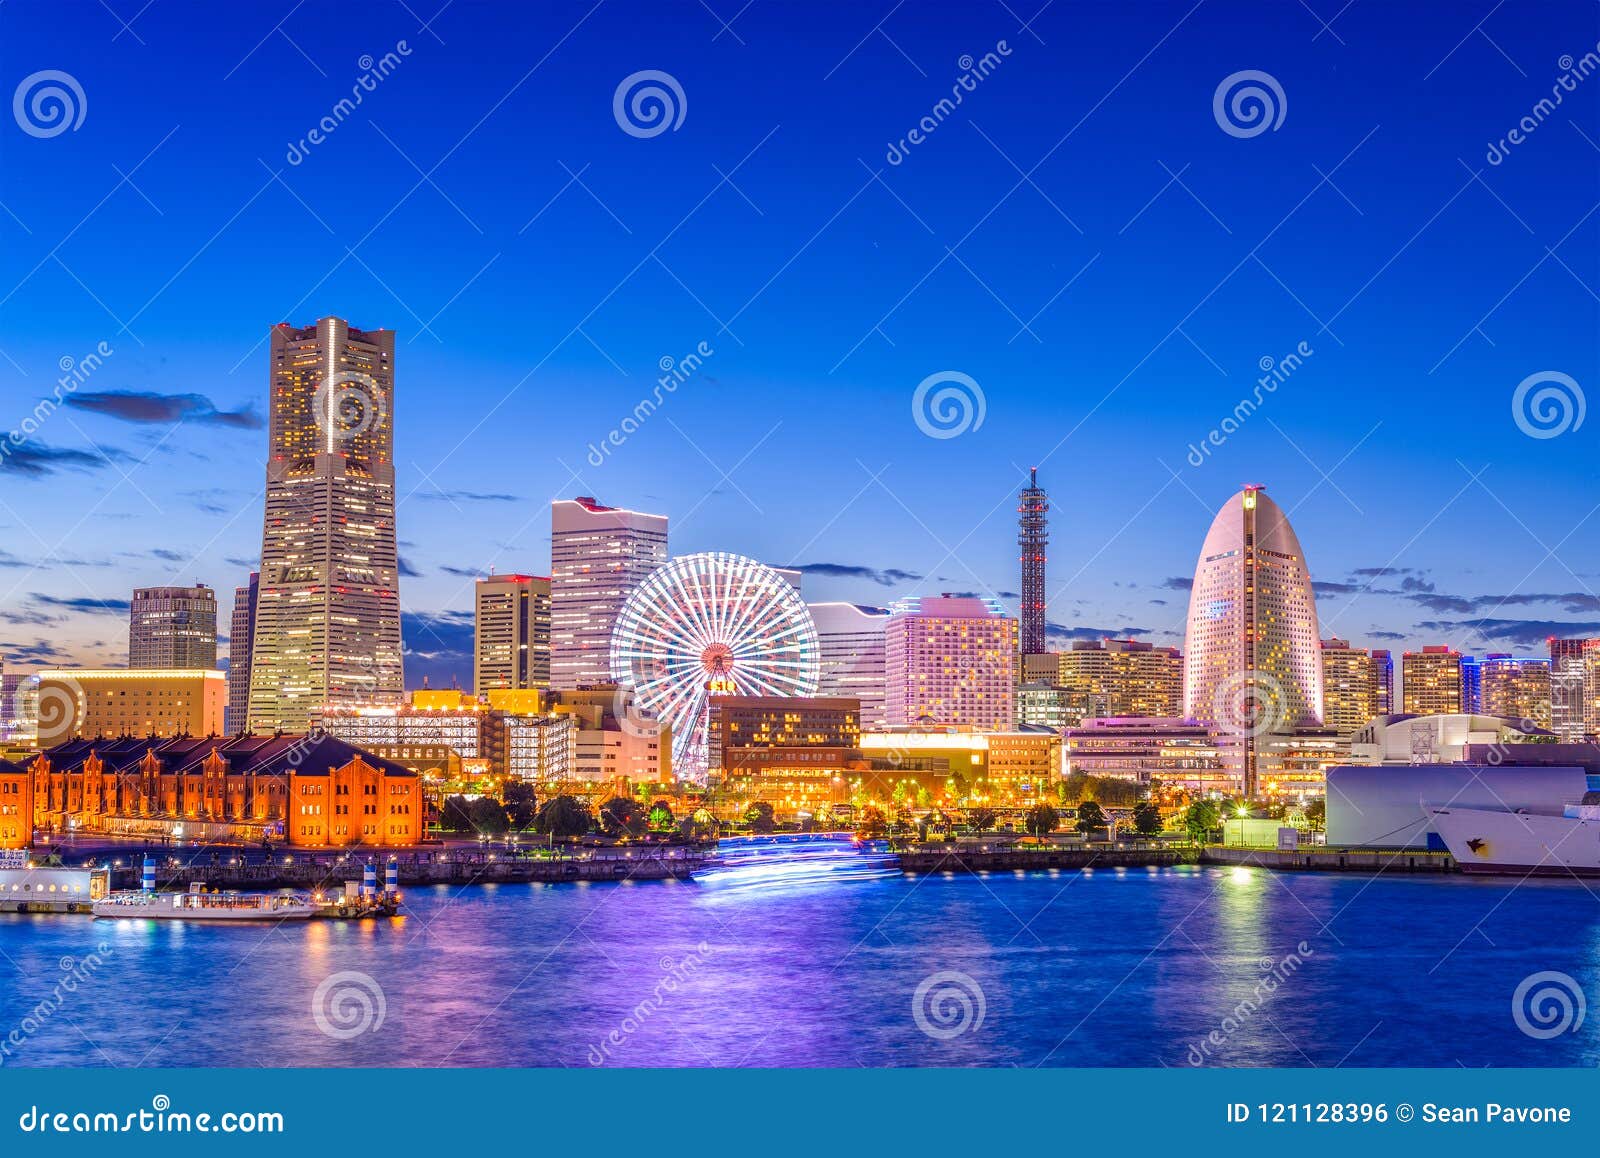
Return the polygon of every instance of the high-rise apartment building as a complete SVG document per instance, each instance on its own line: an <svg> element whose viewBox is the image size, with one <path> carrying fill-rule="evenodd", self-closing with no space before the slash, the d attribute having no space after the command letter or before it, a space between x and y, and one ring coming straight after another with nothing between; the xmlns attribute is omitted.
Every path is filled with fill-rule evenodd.
<svg viewBox="0 0 1600 1158"><path fill-rule="evenodd" d="M151 669L190 669L215 668L217 664L217 605L214 591L205 584L190 586L166 586L135 589L130 607L128 667Z"/></svg>
<svg viewBox="0 0 1600 1158"><path fill-rule="evenodd" d="M1019 498L1020 598L1019 643L1022 654L1040 654L1046 650L1046 551L1048 543L1048 514L1050 507L1047 493L1038 486L1036 467L1030 470L1030 484L1020 492Z"/></svg>
<svg viewBox="0 0 1600 1158"><path fill-rule="evenodd" d="M1578 743L1597 731L1595 684L1594 674L1600 665L1591 661L1600 659L1600 639L1560 639L1551 637L1548 641L1550 662L1551 696L1551 728L1562 743Z"/></svg>
<svg viewBox="0 0 1600 1158"><path fill-rule="evenodd" d="M1373 677L1377 695L1378 715L1393 714L1396 710L1396 701L1394 695L1394 666L1391 652L1386 649L1373 649L1369 652L1373 669Z"/></svg>
<svg viewBox="0 0 1600 1158"><path fill-rule="evenodd" d="M623 604L644 578L667 560L668 522L667 517L600 505L592 496L552 502L551 633L551 686L563 691L610 681L610 646L612 630Z"/></svg>
<svg viewBox="0 0 1600 1158"><path fill-rule="evenodd" d="M1018 620L1005 615L996 601L982 598L944 595L900 600L893 606L886 630L887 716L890 727L933 725L964 727L987 731L1009 731L1014 725Z"/></svg>
<svg viewBox="0 0 1600 1158"><path fill-rule="evenodd" d="M270 336L270 417L263 546L252 656L249 725L254 732L305 731L324 706L401 702L404 689L395 513L394 422L394 331L361 331L331 316L309 327L274 326Z"/></svg>
<svg viewBox="0 0 1600 1158"><path fill-rule="evenodd" d="M1526 721L1525 727L1550 728L1552 723L1551 669L1549 661L1542 658L1514 657L1507 654L1490 654L1480 664L1480 696L1477 710L1486 715Z"/></svg>
<svg viewBox="0 0 1600 1158"><path fill-rule="evenodd" d="M247 585L235 589L229 642L228 701L225 713L224 732L229 735L239 734L247 727L250 687L251 656L255 629L256 607L259 588L259 573L251 573Z"/></svg>
<svg viewBox="0 0 1600 1158"><path fill-rule="evenodd" d="M1462 669L1462 655L1449 646L1427 646L1420 652L1405 652L1402 658L1402 696L1404 713L1416 715L1456 714L1464 712Z"/></svg>
<svg viewBox="0 0 1600 1158"><path fill-rule="evenodd" d="M1235 747L1242 792L1252 797L1257 789L1257 739L1265 733L1320 723L1323 709L1323 676L1314 595L1306 561L1295 533L1281 509L1259 486L1248 486L1227 501L1212 522L1200 553L1190 596L1185 645L1184 717L1218 726L1240 740Z"/></svg>
<svg viewBox="0 0 1600 1158"><path fill-rule="evenodd" d="M1055 654L1056 670L1051 682L1069 692L1071 701L1082 705L1086 717L1133 717L1166 718L1181 714L1183 655L1178 649L1131 640L1102 639L1074 642L1069 649Z"/></svg>
<svg viewBox="0 0 1600 1158"><path fill-rule="evenodd" d="M477 580L475 609L474 692L480 696L492 690L539 688L546 689L550 686L551 641L551 578L507 573Z"/></svg>
<svg viewBox="0 0 1600 1158"><path fill-rule="evenodd" d="M1352 648L1348 641L1334 638L1321 641L1324 694L1323 725L1341 736L1350 735L1380 714L1379 666L1368 649Z"/></svg>
<svg viewBox="0 0 1600 1158"><path fill-rule="evenodd" d="M886 630L890 615L888 609L840 602L808 604L818 633L820 652L819 696L856 698L860 703L860 722L862 730L878 730L886 725Z"/></svg>
<svg viewBox="0 0 1600 1158"><path fill-rule="evenodd" d="M42 671L26 680L21 694L32 702L31 714L38 722L38 744L43 748L79 737L203 737L221 734L228 689L224 673L216 669L116 669L54 669Z"/></svg>

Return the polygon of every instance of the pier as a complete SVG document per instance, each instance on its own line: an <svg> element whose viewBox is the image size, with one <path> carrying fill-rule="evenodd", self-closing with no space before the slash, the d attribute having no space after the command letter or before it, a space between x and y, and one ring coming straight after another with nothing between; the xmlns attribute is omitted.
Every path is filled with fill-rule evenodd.
<svg viewBox="0 0 1600 1158"><path fill-rule="evenodd" d="M902 871L915 874L942 872L971 873L1066 869L1167 867L1200 863L1200 849L1190 846L1176 846L1152 843L1133 846L1064 845L1048 847L965 847L958 845L926 846L900 851L899 856Z"/></svg>
<svg viewBox="0 0 1600 1158"><path fill-rule="evenodd" d="M1460 871L1450 853L1411 849L1389 850L1334 848L1304 848L1296 850L1213 846L1205 848L1201 861L1210 865L1238 865L1280 870L1369 872L1452 873Z"/></svg>
<svg viewBox="0 0 1600 1158"><path fill-rule="evenodd" d="M681 846L656 849L611 850L545 857L471 851L407 853L394 857L401 888L498 884L687 879L710 858L706 849ZM285 889L312 891L361 878L364 864L375 863L381 872L390 859L375 849L369 855L291 854L275 857L271 863L213 864L198 860L171 864L163 857L156 865L157 888L182 889L197 881L210 888L250 891ZM120 889L139 888L139 868L136 864L113 870L113 887Z"/></svg>

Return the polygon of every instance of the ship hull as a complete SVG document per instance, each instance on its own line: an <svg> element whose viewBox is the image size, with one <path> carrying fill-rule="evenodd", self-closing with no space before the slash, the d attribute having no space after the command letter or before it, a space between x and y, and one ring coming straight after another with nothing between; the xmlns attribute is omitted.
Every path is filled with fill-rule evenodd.
<svg viewBox="0 0 1600 1158"><path fill-rule="evenodd" d="M317 913L318 908L315 904L289 901L277 903L277 898L249 898L258 903L210 904L200 903L182 894L165 895L157 894L148 901L102 900L92 906L93 915L98 918L190 921L212 923L273 922L308 919Z"/></svg>
<svg viewBox="0 0 1600 1158"><path fill-rule="evenodd" d="M1600 877L1600 819L1455 807L1429 809L1434 828L1449 849L1459 868L1465 873Z"/></svg>

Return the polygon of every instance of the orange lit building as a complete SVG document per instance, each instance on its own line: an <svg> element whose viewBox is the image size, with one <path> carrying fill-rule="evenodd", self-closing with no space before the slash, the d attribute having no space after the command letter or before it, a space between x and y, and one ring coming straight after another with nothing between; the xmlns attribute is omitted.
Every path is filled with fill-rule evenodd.
<svg viewBox="0 0 1600 1158"><path fill-rule="evenodd" d="M27 767L0 760L0 849L21 849L31 845L33 828L33 796L31 775Z"/></svg>
<svg viewBox="0 0 1600 1158"><path fill-rule="evenodd" d="M28 767L33 822L37 827L56 831L203 840L280 840L299 847L404 846L419 844L426 832L421 779L406 768L324 734L307 735L241 736L229 739L163 739L155 737L73 741L44 751Z"/></svg>

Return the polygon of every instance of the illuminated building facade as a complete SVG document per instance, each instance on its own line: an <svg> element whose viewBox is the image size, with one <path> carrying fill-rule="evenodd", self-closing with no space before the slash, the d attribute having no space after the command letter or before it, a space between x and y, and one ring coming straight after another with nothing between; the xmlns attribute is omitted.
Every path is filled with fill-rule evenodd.
<svg viewBox="0 0 1600 1158"><path fill-rule="evenodd" d="M1403 713L1413 715L1462 714L1464 705L1461 654L1446 646L1427 646L1420 652L1406 652L1402 658L1402 685Z"/></svg>
<svg viewBox="0 0 1600 1158"><path fill-rule="evenodd" d="M331 316L299 330L282 323L271 330L269 447L262 556L252 656L249 726L253 732L305 731L321 707L402 701L404 689L395 519L393 330L360 331Z"/></svg>
<svg viewBox="0 0 1600 1158"><path fill-rule="evenodd" d="M20 694L36 706L30 711L39 721L38 743L43 748L77 737L157 736L161 737L222 735L227 695L226 676L219 670L58 669L39 672L29 678Z"/></svg>
<svg viewBox="0 0 1600 1158"><path fill-rule="evenodd" d="M573 750L570 774L573 779L593 783L613 783L622 778L635 783L663 783L673 780L672 730L637 706L633 691L609 684L557 692L551 710L574 721Z"/></svg>
<svg viewBox="0 0 1600 1158"><path fill-rule="evenodd" d="M1481 714L1505 718L1526 720L1533 727L1549 730L1552 726L1552 686L1550 662L1541 658L1514 657L1504 654L1490 654L1480 664L1480 691L1478 708Z"/></svg>
<svg viewBox="0 0 1600 1158"><path fill-rule="evenodd" d="M1018 724L1046 728L1057 731L1076 725L1089 715L1087 698L1049 680L1035 680L1019 684L1016 693Z"/></svg>
<svg viewBox="0 0 1600 1158"><path fill-rule="evenodd" d="M235 589L229 640L228 699L224 719L224 734L232 735L245 731L248 720L251 662L259 585L259 573L251 573L247 584Z"/></svg>
<svg viewBox="0 0 1600 1158"><path fill-rule="evenodd" d="M1563 743L1577 743L1600 732L1600 639L1577 638L1561 639L1551 637L1548 642L1551 674L1551 728Z"/></svg>
<svg viewBox="0 0 1600 1158"><path fill-rule="evenodd" d="M1022 807L1046 795L1054 781L1062 775L1062 736L1044 729L1005 730L990 732L919 728L862 734L860 749L872 768L854 788L853 796L859 800L922 806L922 793L930 804L964 802ZM894 798L899 786L915 786L917 795Z"/></svg>
<svg viewBox="0 0 1600 1158"><path fill-rule="evenodd" d="M1321 648L1324 688L1323 724L1340 735L1349 735L1377 716L1383 714L1378 681L1379 669L1372 653L1365 649L1352 648L1348 641L1334 638L1321 641Z"/></svg>
<svg viewBox="0 0 1600 1158"><path fill-rule="evenodd" d="M1287 517L1261 487L1248 486L1227 501L1212 522L1201 551L1191 591L1185 643L1183 716L1218 726L1237 736L1240 788L1248 798L1257 794L1257 739L1264 733L1320 724L1323 708L1323 676L1315 601L1304 553Z"/></svg>
<svg viewBox="0 0 1600 1158"><path fill-rule="evenodd" d="M667 560L668 524L667 517L600 505L590 496L552 502L551 647L551 686L563 690L610 682L611 632L625 602L642 581Z"/></svg>
<svg viewBox="0 0 1600 1158"><path fill-rule="evenodd" d="M0 760L0 850L21 849L31 846L34 826L33 778L29 769L23 765Z"/></svg>
<svg viewBox="0 0 1600 1158"><path fill-rule="evenodd" d="M1212 729L1196 721L1173 717L1162 719L1138 718L1091 718L1064 732L1064 774L1082 773L1098 777L1116 777L1147 785L1154 779L1167 788L1181 788L1195 795L1221 795L1238 789L1237 772L1224 757L1223 749Z"/></svg>
<svg viewBox="0 0 1600 1158"><path fill-rule="evenodd" d="M474 690L479 696L492 690L549 688L551 677L551 578L510 574L478 579L475 589L475 625Z"/></svg>
<svg viewBox="0 0 1600 1158"><path fill-rule="evenodd" d="M710 698L708 717L708 765L711 770L731 773L756 769L763 765L793 762L793 750L826 748L857 750L861 736L860 702L851 697L716 696Z"/></svg>
<svg viewBox="0 0 1600 1158"><path fill-rule="evenodd" d="M1018 621L1003 614L996 600L944 595L901 600L894 605L886 631L886 712L890 727L953 726L983 731L1009 731L1014 724Z"/></svg>
<svg viewBox="0 0 1600 1158"><path fill-rule="evenodd" d="M227 840L277 839L302 847L413 846L424 838L426 821L420 779L406 769L326 735L314 734L194 739L190 738L126 737L112 741L78 740L47 749L28 765L32 780L35 825L51 831L156 838Z"/></svg>
<svg viewBox="0 0 1600 1158"><path fill-rule="evenodd" d="M886 630L890 614L887 609L840 602L808 604L818 634L821 667L817 694L824 697L848 697L860 700L862 728L871 730L886 727Z"/></svg>
<svg viewBox="0 0 1600 1158"><path fill-rule="evenodd" d="M1068 650L1055 653L1056 671L1053 682L1072 693L1084 705L1082 716L1163 718L1178 715L1182 707L1183 655L1178 649L1129 640L1103 639L1074 642Z"/></svg>
<svg viewBox="0 0 1600 1158"><path fill-rule="evenodd" d="M217 606L215 592L208 586L197 584L189 587L167 586L134 589L130 606L128 667L144 669L190 669L213 668L217 666Z"/></svg>
<svg viewBox="0 0 1600 1158"><path fill-rule="evenodd" d="M1372 660L1379 715L1392 714L1396 709L1396 702L1394 694L1394 667L1391 651L1384 649L1372 649L1369 654Z"/></svg>

